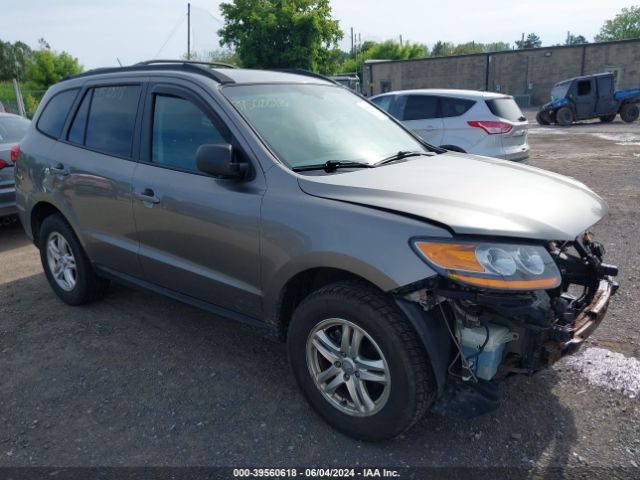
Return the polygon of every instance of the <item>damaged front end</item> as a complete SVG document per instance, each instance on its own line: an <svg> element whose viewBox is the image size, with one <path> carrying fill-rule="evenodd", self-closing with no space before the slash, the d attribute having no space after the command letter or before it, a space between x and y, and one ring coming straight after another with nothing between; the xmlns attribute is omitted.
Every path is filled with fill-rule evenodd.
<svg viewBox="0 0 640 480"><path fill-rule="evenodd" d="M424 340L440 390L440 400L433 406L436 412L465 417L472 417L497 408L501 403L495 380L517 373L532 374L551 365L561 357L576 352L584 341L598 326L606 313L610 298L619 287L612 277L617 276L617 267L603 263L604 248L586 233L572 242L553 242L535 248L510 245L492 246L494 258L487 260L486 247L481 243L471 242L451 244L429 244L421 250L429 264L440 270L439 275L419 285L413 285L398 292L397 300ZM487 287L477 286L473 283L485 283ZM423 319L418 322L418 309ZM508 261L509 254L514 261Z"/></svg>

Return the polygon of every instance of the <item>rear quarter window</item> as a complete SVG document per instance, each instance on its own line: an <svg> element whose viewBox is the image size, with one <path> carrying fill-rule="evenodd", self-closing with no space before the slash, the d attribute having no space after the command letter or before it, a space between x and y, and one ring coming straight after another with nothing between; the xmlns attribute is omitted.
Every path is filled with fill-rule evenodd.
<svg viewBox="0 0 640 480"><path fill-rule="evenodd" d="M57 139L61 133L70 110L79 90L78 88L61 92L52 97L44 108L37 122L37 128L43 133Z"/></svg>
<svg viewBox="0 0 640 480"><path fill-rule="evenodd" d="M509 97L499 98L487 100L485 101L490 111L496 116L509 121L516 122L526 120L514 99Z"/></svg>
<svg viewBox="0 0 640 480"><path fill-rule="evenodd" d="M473 100L449 97L440 97L441 115L443 118L460 116L467 112L476 102Z"/></svg>

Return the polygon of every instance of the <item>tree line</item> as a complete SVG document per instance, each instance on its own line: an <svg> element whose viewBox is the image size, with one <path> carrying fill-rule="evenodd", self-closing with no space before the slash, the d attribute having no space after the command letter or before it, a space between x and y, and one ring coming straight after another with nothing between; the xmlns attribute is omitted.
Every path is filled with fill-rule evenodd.
<svg viewBox="0 0 640 480"><path fill-rule="evenodd" d="M389 40L381 42L366 41L346 53L338 48L338 43L345 36L337 21L331 17L330 0L235 0L231 2L222 3L220 7L225 24L219 31L222 47L227 49L213 52L208 56L214 60L226 60L248 68L303 68L327 74L360 71L363 61L371 59L382 59L395 60L481 53L514 49L537 48L543 45L541 38L534 31L511 43L501 41L489 43L471 42L456 44L445 41L438 41L430 48L425 44ZM595 41L604 41L640 38L640 5L623 9L615 18L605 21ZM586 37L568 32L564 45L574 45L588 43Z"/></svg>

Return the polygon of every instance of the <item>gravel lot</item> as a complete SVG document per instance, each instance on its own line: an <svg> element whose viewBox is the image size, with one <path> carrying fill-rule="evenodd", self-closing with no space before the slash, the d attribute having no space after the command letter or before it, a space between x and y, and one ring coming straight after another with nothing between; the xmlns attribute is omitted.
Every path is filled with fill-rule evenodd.
<svg viewBox="0 0 640 480"><path fill-rule="evenodd" d="M484 466L557 467L575 472L574 467L614 467L619 476L640 476L640 402L621 391L591 384L564 360L535 377L516 377L504 382L506 404L501 410L469 422L429 416L405 436L382 444L359 443L332 430L310 410L297 388L287 363L284 346L262 337L250 329L149 293L113 286L104 302L80 308L67 307L53 295L41 270L38 253L16 224L0 230L0 466L145 466L149 465L282 466ZM575 177L589 185L609 202L610 214L594 230L608 250L608 261L620 266L620 289L604 322L588 344L639 359L640 279L640 125L617 122L607 125L592 123L565 128L531 126L532 165Z"/></svg>

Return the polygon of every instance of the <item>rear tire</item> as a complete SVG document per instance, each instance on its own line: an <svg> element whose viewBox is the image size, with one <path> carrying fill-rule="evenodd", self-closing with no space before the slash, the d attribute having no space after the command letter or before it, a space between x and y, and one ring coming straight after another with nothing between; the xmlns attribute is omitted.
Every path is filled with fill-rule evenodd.
<svg viewBox="0 0 640 480"><path fill-rule="evenodd" d="M287 344L290 362L298 384L312 407L333 427L354 438L371 441L379 441L399 435L415 424L424 414L435 399L436 388L431 366L424 349L405 317L383 293L368 285L356 282L342 282L326 286L308 296L295 311L288 332Z"/></svg>
<svg viewBox="0 0 640 480"><path fill-rule="evenodd" d="M561 107L556 113L556 120L558 124L564 126L568 126L572 124L574 120L574 116L572 110L567 107Z"/></svg>
<svg viewBox="0 0 640 480"><path fill-rule="evenodd" d="M550 125L551 121L549 114L545 111L539 111L536 115L536 120L539 125L546 126Z"/></svg>
<svg viewBox="0 0 640 480"><path fill-rule="evenodd" d="M46 217L42 224L38 234L41 262L47 278L51 287L59 298L69 305L80 305L102 298L110 282L96 275L90 262L75 234L64 218L59 213Z"/></svg>
<svg viewBox="0 0 640 480"><path fill-rule="evenodd" d="M627 123L631 123L636 121L640 115L640 110L637 104L624 104L620 110L620 116L623 121Z"/></svg>
<svg viewBox="0 0 640 480"><path fill-rule="evenodd" d="M614 121L616 116L616 114L612 114L610 115L600 116L599 119L602 123L610 123Z"/></svg>

